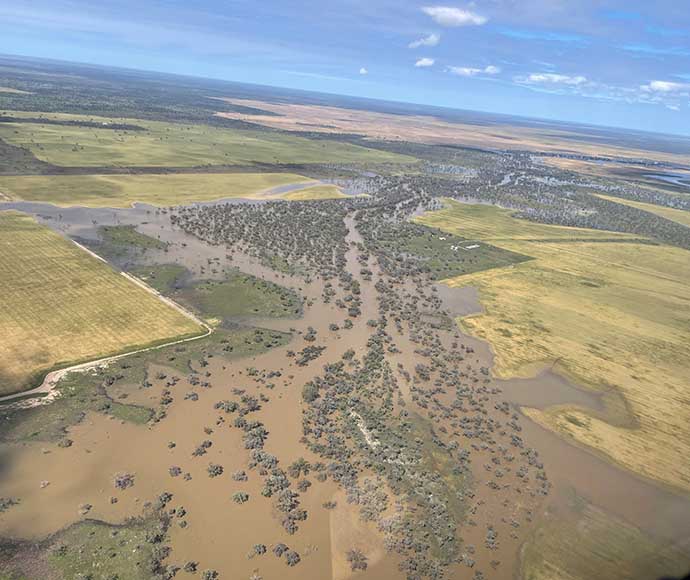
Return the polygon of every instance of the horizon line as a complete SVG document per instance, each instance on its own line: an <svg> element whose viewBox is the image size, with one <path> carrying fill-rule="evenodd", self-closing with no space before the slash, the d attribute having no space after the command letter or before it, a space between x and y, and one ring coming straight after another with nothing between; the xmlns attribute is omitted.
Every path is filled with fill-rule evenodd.
<svg viewBox="0 0 690 580"><path fill-rule="evenodd" d="M158 74L198 81L213 81L232 84L286 91L295 91L307 94L350 98L365 101L432 108L461 113L473 113L481 115L494 116L527 121L555 124L564 124L584 128L603 130L610 130L690 140L690 132L679 133L652 131L620 125L608 125L551 117L536 117L515 114L493 110L459 108L450 106L404 100L375 98L356 94L325 92L308 89L277 85L234 80L226 77L204 76L129 66L105 64L97 62L75 61L10 53L0 53L0 59L14 59L32 61L42 61L46 62L114 70L126 72Z"/></svg>

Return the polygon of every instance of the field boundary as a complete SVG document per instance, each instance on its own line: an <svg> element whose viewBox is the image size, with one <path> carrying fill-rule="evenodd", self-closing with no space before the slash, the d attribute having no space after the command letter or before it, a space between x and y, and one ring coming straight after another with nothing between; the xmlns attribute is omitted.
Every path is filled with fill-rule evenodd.
<svg viewBox="0 0 690 580"><path fill-rule="evenodd" d="M194 314L171 299L163 295L140 279L125 272L120 272L126 279L142 288L169 306L201 326L205 331L199 335L187 336L159 344L155 344L113 355L74 364L65 367L47 371L44 375L40 385L36 387L0 397L0 404L22 398L18 406L25 407L30 407L51 402L55 399L54 388L65 375L71 372L84 372L95 368L108 366L112 362L126 357L208 337L213 332L213 328ZM70 240L78 247L97 259L107 264L107 261L76 241ZM32 398L46 394L38 402Z"/></svg>

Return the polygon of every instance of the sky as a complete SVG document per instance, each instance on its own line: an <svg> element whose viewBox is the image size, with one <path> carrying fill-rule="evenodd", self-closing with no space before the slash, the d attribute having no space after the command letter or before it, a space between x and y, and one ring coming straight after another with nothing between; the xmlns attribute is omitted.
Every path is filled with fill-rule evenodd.
<svg viewBox="0 0 690 580"><path fill-rule="evenodd" d="M0 53L109 65L365 97L690 135L690 0L476 0L470 3L424 0L102 0L29 0L0 2Z"/></svg>

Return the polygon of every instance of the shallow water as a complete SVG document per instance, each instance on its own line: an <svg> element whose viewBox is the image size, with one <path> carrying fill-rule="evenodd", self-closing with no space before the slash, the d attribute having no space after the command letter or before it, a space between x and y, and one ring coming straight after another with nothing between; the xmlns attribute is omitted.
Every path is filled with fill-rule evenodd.
<svg viewBox="0 0 690 580"><path fill-rule="evenodd" d="M610 462L591 451L574 445L570 440L540 426L522 414L523 439L538 450L554 486L554 494L550 501L555 502L563 509L565 500L573 491L600 507L653 534L675 539L690 538L690 497L679 492L668 490L653 481L638 476ZM493 384L502 390L501 396L518 410L522 407L531 407L543 410L553 406L570 405L598 412L605 411L601 394L573 383L550 368L546 368L532 378L494 379ZM468 316L482 311L476 289L469 287L452 288L441 284L437 286L439 295L444 301L444 307L456 316ZM474 347L477 363L490 368L493 364L493 355L489 344L473 337L463 336L463 342Z"/></svg>
<svg viewBox="0 0 690 580"><path fill-rule="evenodd" d="M36 214L40 221L67 235L95 240L100 225L137 225L141 232L171 243L167 251L148 251L143 258L148 263L175 262L186 266L196 278L220 276L225 268L235 267L259 277L297 289L317 303L298 320L248 319L250 323L280 330L315 328L327 354L310 367L297 367L284 354L302 343L299 335L288 345L261 356L229 362L214 358L209 367L213 388L199 391L199 402L184 401L181 395L192 388L183 381L175 388L175 399L168 418L153 429L120 423L96 413L70 431L76 445L43 454L41 444L3 450L3 494L23 496L23 504L7 512L2 523L2 535L39 538L76 519L77 504L87 501L95 506L91 515L113 522L140 513L143 501L167 488L175 494L175 503L187 507L191 526L185 530L173 529L174 560L203 559L204 565L247 577L257 567L268 577L323 579L348 577L334 564L347 546L334 549L333 518L338 515L320 508L338 489L330 483L316 485L303 497L310 516L299 534L288 542L306 556L298 568L290 569L272 555L248 561L244 553L253 543L285 541L269 502L254 500L242 507L231 503L228 498L240 485L209 479L204 470L209 461L218 460L229 472L246 467L246 455L236 430L222 429L208 457L190 459L191 449L206 437L202 429L213 421L210 404L229 395L229 388L239 385L251 392L263 392L244 372L248 366L283 371L274 391L263 391L272 399L256 416L270 428L266 449L288 463L300 455L316 461L298 442L302 435L301 388L327 362L339 359L350 346L362 353L370 331L364 321L378 316L374 285L379 274L362 283L362 315L348 333L329 332L327 324L344 316L334 305L320 304L321 282L310 283L266 269L239 251L231 255L225 246L211 246L171 226L168 213L146 206L123 209L56 208L49 205L18 202L1 206ZM573 491L596 505L653 534L674 539L690 537L690 500L618 467L522 416L522 436L528 446L537 448L554 489L535 519L551 507L566 509ZM542 409L567 404L602 412L601 397L548 369L531 378L491 381L501 391L496 400L508 400L517 411L523 406ZM458 288L435 285L447 312L457 318L482 311L477 290L471 287ZM462 343L474 350L465 360L474 365L492 367L491 346L475 338L462 335ZM123 493L117 506L110 505L113 474L120 471L137 472L137 487ZM400 578L395 555L372 563L364 577L375 579ZM490 577L512 579L519 565L518 545L505 540L504 566ZM415 364L414 347L404 334L394 336L404 354L390 356L410 369ZM176 463L194 474L192 483L167 477L167 468ZM247 489L252 497L259 497L259 476L251 473ZM356 252L352 247L346 256L349 271L359 272ZM138 391L136 396L156 399L163 387L159 381L151 391ZM484 528L467 532L467 540L481 546ZM361 241L349 217L350 242ZM451 572L450 578L468 578L465 568ZM488 459L479 456L476 481L484 481L480 463ZM167 450L168 440L181 442L176 450ZM497 506L489 507L492 518L502 514ZM43 478L52 482L46 489L38 485ZM408 387L401 383L402 396L409 397ZM228 545L242 546L229 551Z"/></svg>
<svg viewBox="0 0 690 580"><path fill-rule="evenodd" d="M647 177L651 178L655 180L661 181L682 187L690 189L690 174L682 173L666 173L662 174L643 174Z"/></svg>

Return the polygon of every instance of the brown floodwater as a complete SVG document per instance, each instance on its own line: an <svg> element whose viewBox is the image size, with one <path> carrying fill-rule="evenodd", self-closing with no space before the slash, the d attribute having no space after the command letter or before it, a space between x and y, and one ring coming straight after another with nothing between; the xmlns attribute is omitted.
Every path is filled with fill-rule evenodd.
<svg viewBox="0 0 690 580"><path fill-rule="evenodd" d="M173 262L186 266L195 277L220 277L229 266L298 290L313 303L299 320L275 319L244 320L262 327L297 331L291 343L255 357L233 360L209 359L210 389L194 387L183 377L173 389L173 400L166 419L152 427L129 424L92 412L69 432L74 445L66 450L51 443L2 445L1 495L23 500L0 517L0 536L39 539L79 520L78 507L86 502L94 505L88 516L115 523L142 512L144 502L167 490L175 495L170 507L185 506L187 527L171 526L172 561L199 560L201 569L216 568L224 578L247 578L256 571L265 578L345 579L351 576L345 561L346 550L358 547L369 557L370 568L356 577L387 580L404 577L398 570L399 557L385 552L381 537L371 525L361 521L354 506L348 505L340 489L333 482L315 483L300 499L310 515L293 537L283 531L271 500L261 497L262 478L249 468L240 430L214 425L218 413L211 408L216 401L232 397L231 388L239 387L251 394L263 393L271 400L252 416L264 423L269 431L265 449L286 465L301 456L318 461L302 444L302 385L313 378L327 362L338 360L349 347L362 354L371 331L365 321L379 316L374 285L381 274L372 264L373 281L362 280L362 313L351 330L331 332L328 325L345 317L335 305L321 303L322 282L306 282L267 269L242 252L230 253L224 246L211 246L171 226L168 213L144 206L118 210L51 207L44 204L11 204L67 235L95 239L99 225L133 224L145 233L171 243L167 251L148 251L143 259L150 263ZM509 539L509 520L533 512L533 527L550 508L569 509L567 499L574 493L657 537L690 538L690 499L631 473L521 416L522 436L527 445L538 450L552 485L551 495L541 503L518 489L507 491L508 506L486 490L487 475L481 468L491 457L488 451L475 454L472 466L477 486L477 526L461 532L466 543L482 546L487 523L494 522L501 538L501 566L494 572L487 566L490 555L477 554L477 564L491 578L508 580L518 575L520 547L531 525L525 524L519 538ZM518 413L521 407L545 409L555 405L572 405L599 412L604 409L599 394L576 385L549 368L528 379L491 380L501 391L494 400L507 400ZM481 311L476 289L435 286L447 312L456 318ZM313 364L300 368L285 353L307 345L299 334L312 326L325 353ZM270 553L248 558L253 543L274 544L283 541L302 555L302 563L291 569ZM492 366L491 346L473 337L461 336L462 343L472 349L465 361L476 368ZM166 380L153 380L153 388L117 385L118 393L127 392L131 401L156 405ZM392 366L401 363L410 373L419 360L407 335L391 330L401 353L389 355ZM282 371L272 391L247 375L247 367ZM122 471L136 474L136 486L124 491L114 490L113 476ZM206 456L192 458L192 450L204 439L214 440ZM347 253L347 267L354 275L360 271L355 248ZM222 464L224 475L211 479L205 471L210 462ZM242 490L250 494L250 501L240 506L231 501L232 493ZM168 476L172 464L191 474L191 481ZM462 579L472 576L469 568L456 566L448 577ZM230 473L244 469L250 477L247 482L233 482ZM349 217L350 242L361 241ZM336 509L326 510L321 505L328 500L338 501ZM190 390L199 394L198 402L183 399ZM409 401L409 386L400 381L402 395ZM176 441L176 448L168 449L168 441ZM203 429L214 429L209 437Z"/></svg>

